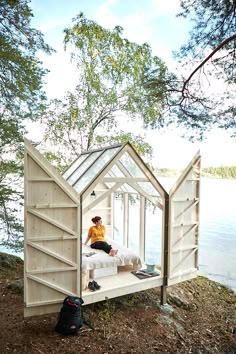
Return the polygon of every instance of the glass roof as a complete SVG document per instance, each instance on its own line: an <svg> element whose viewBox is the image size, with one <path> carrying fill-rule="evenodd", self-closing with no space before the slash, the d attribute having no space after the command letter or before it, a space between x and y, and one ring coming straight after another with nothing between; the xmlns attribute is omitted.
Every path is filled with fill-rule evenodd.
<svg viewBox="0 0 236 354"><path fill-rule="evenodd" d="M95 176L99 174L99 173L105 165L113 156L113 155L121 148L117 147L112 149L108 149L102 153L99 157L89 168L84 175L82 175L78 182L74 185L75 190L79 193L84 189Z"/></svg>
<svg viewBox="0 0 236 354"><path fill-rule="evenodd" d="M121 159L120 160L122 164L129 173L131 176L136 177L145 177L145 175L143 173L134 161L129 155L127 152L121 157Z"/></svg>
<svg viewBox="0 0 236 354"><path fill-rule="evenodd" d="M111 167L100 181L106 184L109 188L114 187L118 182L116 192L140 193L150 200L156 200L160 198L160 194L151 180L143 171L143 162L139 162L133 154L132 148L124 149L123 154L119 154L119 158L116 157L116 154L121 151L126 145L119 144L119 145L107 147L105 148L86 152L81 154L69 167L63 174L63 176L68 182L79 194L87 189L93 180L100 175L105 166L109 166L109 163L112 162Z"/></svg>
<svg viewBox="0 0 236 354"><path fill-rule="evenodd" d="M88 156L86 158L80 166L79 168L75 169L72 175L67 179L70 184L73 185L78 181L81 176L93 163L96 159L101 153L102 152L93 152L95 153L91 154Z"/></svg>
<svg viewBox="0 0 236 354"><path fill-rule="evenodd" d="M67 180L69 184L73 186L78 193L85 189L96 175L98 175L107 162L111 160L114 155L123 145L117 145L115 146L106 148L92 151L88 151L80 155L69 167L62 175Z"/></svg>
<svg viewBox="0 0 236 354"><path fill-rule="evenodd" d="M85 155L80 155L69 167L63 174L63 177L66 179L74 172L88 155L89 154L83 154Z"/></svg>

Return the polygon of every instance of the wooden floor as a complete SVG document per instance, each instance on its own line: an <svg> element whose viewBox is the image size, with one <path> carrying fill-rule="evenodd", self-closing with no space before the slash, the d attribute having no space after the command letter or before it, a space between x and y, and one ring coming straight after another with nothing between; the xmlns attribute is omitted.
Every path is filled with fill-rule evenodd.
<svg viewBox="0 0 236 354"><path fill-rule="evenodd" d="M101 290L92 291L88 289L82 291L82 296L85 305L88 304L112 298L117 297L136 292L152 288L161 286L163 283L163 278L161 275L146 279L141 280L131 273L130 267L119 267L118 274L95 279L101 287Z"/></svg>

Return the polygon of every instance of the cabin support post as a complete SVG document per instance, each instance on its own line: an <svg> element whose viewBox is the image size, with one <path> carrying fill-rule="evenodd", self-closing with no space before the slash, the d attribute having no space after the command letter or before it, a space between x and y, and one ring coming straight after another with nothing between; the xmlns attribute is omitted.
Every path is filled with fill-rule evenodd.
<svg viewBox="0 0 236 354"><path fill-rule="evenodd" d="M168 233L169 217L169 195L165 193L165 197L164 220L164 256L163 275L163 284L161 287L161 305L163 305L167 303L167 295L168 275L168 270L169 250L169 237Z"/></svg>
<svg viewBox="0 0 236 354"><path fill-rule="evenodd" d="M128 229L129 219L129 195L128 193L124 193L123 195L124 201L124 216L123 233L123 244L126 246L124 247L128 247L128 233L129 227Z"/></svg>
<svg viewBox="0 0 236 354"><path fill-rule="evenodd" d="M83 220L82 215L82 207L83 195L81 195L79 199L80 204L79 206L78 215L77 213L79 220L79 226L78 233L79 233L77 241L77 293L78 293L81 298L82 296L82 291L83 287L82 282L82 241L82 230L83 226L82 224ZM78 289L78 284L79 286L79 292ZM78 262L78 258L79 260L79 265Z"/></svg>

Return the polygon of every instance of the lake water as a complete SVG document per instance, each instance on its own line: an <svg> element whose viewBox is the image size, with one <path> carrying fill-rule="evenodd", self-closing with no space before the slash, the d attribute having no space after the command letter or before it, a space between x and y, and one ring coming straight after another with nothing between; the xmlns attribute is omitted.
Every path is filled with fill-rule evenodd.
<svg viewBox="0 0 236 354"><path fill-rule="evenodd" d="M236 201L236 179L219 179L201 178L200 222L199 251L199 274L226 285L236 291ZM161 232L160 228L161 222L161 213L150 208L147 214L147 227L151 230L150 235L157 234L160 236L155 238L155 244L151 236L146 239L146 249L145 251L146 261L155 259L156 264L160 263L161 251ZM132 213L130 213L130 231L131 231L129 247L135 251L138 251L137 238L134 236L138 234L138 226L137 219L139 216L139 206L136 202L132 207ZM176 179L167 177L158 177L158 179L165 189L169 191ZM117 229L115 238L118 242L121 234L118 230L118 225L122 225L122 212L119 213L119 202L115 220ZM10 253L10 251L2 248L0 250Z"/></svg>
<svg viewBox="0 0 236 354"><path fill-rule="evenodd" d="M213 280L229 286L236 292L236 204L236 179L223 179L207 178L201 177L200 210L200 224L199 247L199 275L203 275ZM168 192L176 179L165 177L159 177L159 181Z"/></svg>

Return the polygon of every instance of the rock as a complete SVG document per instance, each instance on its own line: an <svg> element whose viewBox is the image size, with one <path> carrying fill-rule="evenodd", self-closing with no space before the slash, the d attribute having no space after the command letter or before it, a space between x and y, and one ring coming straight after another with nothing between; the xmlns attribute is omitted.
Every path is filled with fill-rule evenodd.
<svg viewBox="0 0 236 354"><path fill-rule="evenodd" d="M8 284L7 288L11 290L15 293L19 294L23 294L24 287L24 283L23 279L18 279L16 280L15 280Z"/></svg>
<svg viewBox="0 0 236 354"><path fill-rule="evenodd" d="M191 303L187 302L184 298L180 298L177 294L169 293L168 296L168 303L172 305L175 305L186 310L192 310L192 311L196 310L197 306L193 303Z"/></svg>
<svg viewBox="0 0 236 354"><path fill-rule="evenodd" d="M16 269L19 265L23 265L24 262L20 257L13 255L1 252L0 253L0 269L3 270L7 270L7 269L11 270Z"/></svg>
<svg viewBox="0 0 236 354"><path fill-rule="evenodd" d="M174 323L174 320L166 316L163 316L161 317L155 322L160 323L158 322L165 324L170 325Z"/></svg>
<svg viewBox="0 0 236 354"><path fill-rule="evenodd" d="M173 307L167 304L163 305L159 305L159 308L165 313L171 316L173 315L174 311L174 309L172 308Z"/></svg>

